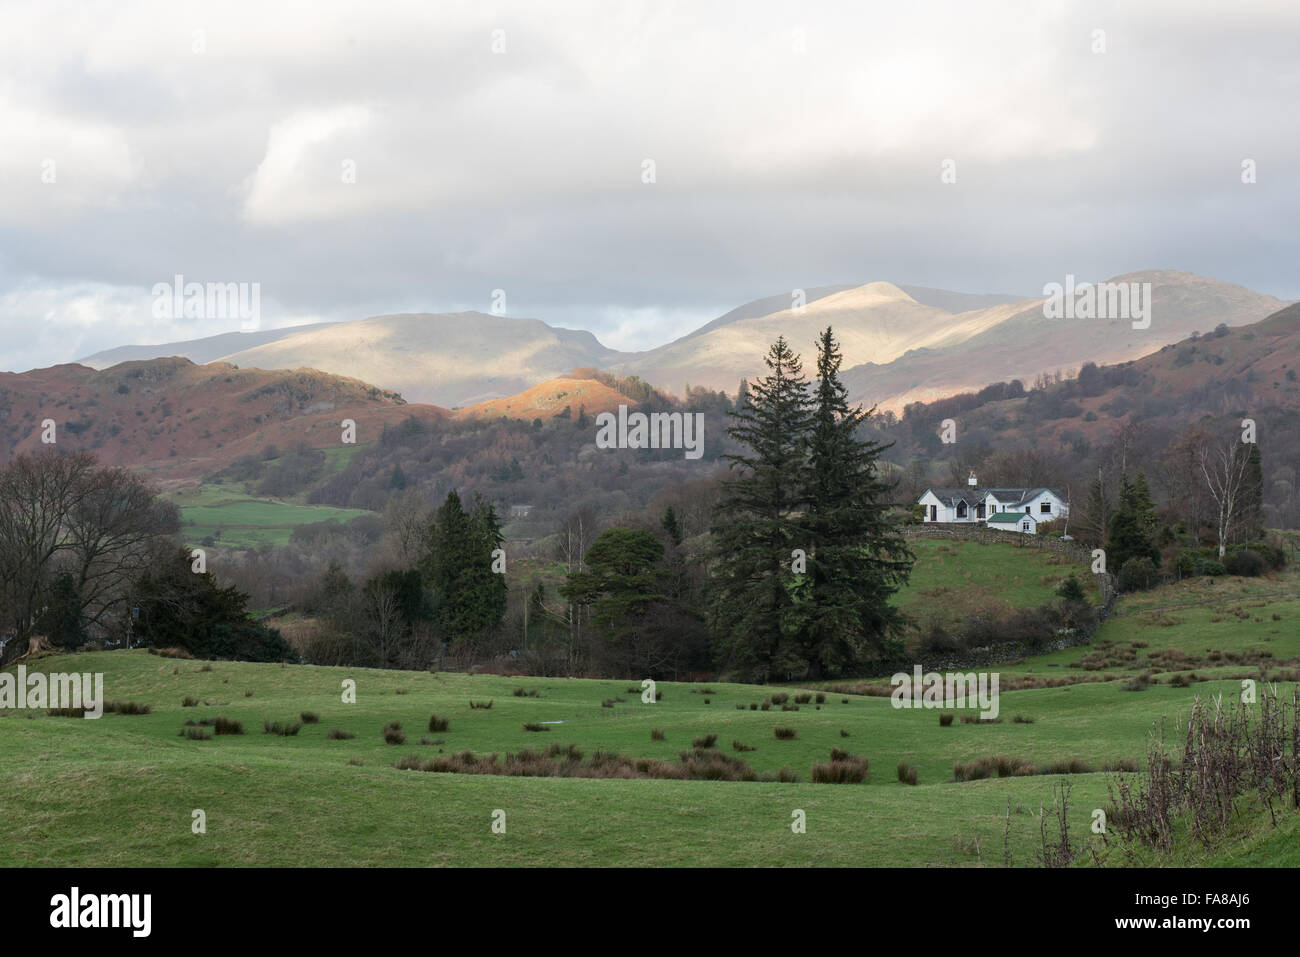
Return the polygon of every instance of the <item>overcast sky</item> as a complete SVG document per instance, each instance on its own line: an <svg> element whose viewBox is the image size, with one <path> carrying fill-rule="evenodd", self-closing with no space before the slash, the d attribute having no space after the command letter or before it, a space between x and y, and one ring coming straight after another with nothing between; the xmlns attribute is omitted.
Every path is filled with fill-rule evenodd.
<svg viewBox="0 0 1300 957"><path fill-rule="evenodd" d="M507 312L592 331L613 348L651 348L749 299L824 284L884 280L976 292L1041 293L1044 283L1162 267L1197 272L1293 300L1300 292L1300 4L1293 2L717 2L262 2L41 3L0 5L0 368L15 371L69 361L113 345L194 338L240 328L238 318L155 320L151 287L181 273L188 281L260 283L262 326L410 311L491 310L493 289L505 290ZM1242 183L1243 161L1254 160L1257 183ZM956 183L941 181L945 160L955 163Z"/></svg>

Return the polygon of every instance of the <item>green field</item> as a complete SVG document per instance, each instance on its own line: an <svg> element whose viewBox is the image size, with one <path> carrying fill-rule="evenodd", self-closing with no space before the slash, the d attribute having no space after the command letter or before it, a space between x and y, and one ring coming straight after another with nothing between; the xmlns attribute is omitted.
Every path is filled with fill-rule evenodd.
<svg viewBox="0 0 1300 957"><path fill-rule="evenodd" d="M1163 718L1170 727L1198 696L1237 695L1241 679L1300 659L1300 580L1294 574L1270 580L1199 579L1124 600L1093 643L999 667L1002 679L1066 679L1080 683L1001 692L1001 724L940 726L935 710L894 710L888 699L826 691L826 701L789 712L748 710L778 689L732 684L659 683L663 701L643 705L634 682L343 669L178 660L132 650L40 659L42 670L104 672L106 699L148 703L153 713L88 721L23 711L0 712L0 800L23 813L2 816L0 865L407 865L1002 866L1005 839L1017 867L1035 864L1041 806L1052 807L1054 785L1070 783L1070 823L1077 842L1097 848L1105 865L1123 864L1118 852L1087 832L1093 809L1107 806L1111 775L1100 772L955 782L952 764L992 753L1020 757L1038 765L1076 756L1095 769L1121 757L1144 762L1149 735ZM669 760L708 733L729 756L733 739L757 749L740 755L761 773L789 768L798 783L504 777L397 770L399 758L462 751L507 753L554 743ZM1299 814L1286 813L1277 828L1246 801L1237 827L1211 849L1190 843L1172 857L1139 856L1143 864L1300 866ZM871 777L862 785L811 784L809 768L834 746L870 759ZM185 721L219 716L242 720L248 734L195 741L177 736ZM1201 681L1179 689L1150 657L1173 647L1189 656ZM292 738L263 734L262 721L294 721L304 709L321 715ZM919 786L898 784L895 769L901 759L919 767ZM1143 691L1124 691L1127 680L1147 670L1162 679ZM406 744L386 745L381 729L392 720L402 723ZM192 810L206 812L207 834L191 834ZM356 680L357 703L341 701L341 681ZM796 808L806 813L807 833L794 834L790 826ZM427 732L431 713L450 719L447 732ZM495 810L506 812L506 833L490 829ZM525 722L555 722L546 733L524 731ZM776 740L777 725L796 728L795 740ZM356 733L351 740L326 739L334 727ZM491 709L470 709L469 701L494 701ZM515 697L516 688L537 689L537 697ZM185 695L205 703L182 708Z"/></svg>
<svg viewBox="0 0 1300 957"><path fill-rule="evenodd" d="M977 612L1006 612L1012 609L1035 607L1056 599L1055 586L1070 574L1074 573L1092 603L1100 603L1099 590L1087 567L1056 553L1036 548L999 543L927 540L908 542L916 558L909 582L897 594L894 604L915 619L923 621L934 615L953 623L965 615Z"/></svg>
<svg viewBox="0 0 1300 957"><path fill-rule="evenodd" d="M253 497L240 486L207 484L177 490L166 496L180 508L183 535L188 545L197 545L210 536L219 544L235 547L283 546L287 544L294 528L301 525L326 521L346 522L361 515L372 514L363 510L286 503L275 499Z"/></svg>

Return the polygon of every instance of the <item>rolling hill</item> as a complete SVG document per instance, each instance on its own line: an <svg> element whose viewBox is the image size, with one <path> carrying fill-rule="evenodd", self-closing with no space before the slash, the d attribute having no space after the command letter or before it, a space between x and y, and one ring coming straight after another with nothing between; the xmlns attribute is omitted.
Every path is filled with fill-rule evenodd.
<svg viewBox="0 0 1300 957"><path fill-rule="evenodd" d="M104 465L145 467L159 480L191 478L226 465L240 455L259 451L269 445L290 449L304 443L313 448L341 448L341 420L355 420L358 444L372 441L385 426L394 426L413 416L429 422L444 420L450 413L435 406L406 404L397 394L351 379L307 369L291 371L242 369L223 363L197 365L187 359L175 357L122 363L104 371L71 364L17 374L0 372L0 463L15 454L41 448L41 421L53 418L60 450L92 450Z"/></svg>
<svg viewBox="0 0 1300 957"><path fill-rule="evenodd" d="M930 401L961 392L975 390L990 382L1020 378L1028 385L1041 373L1077 369L1086 361L1111 364L1139 358L1198 332L1208 332L1221 324L1231 327L1257 322L1288 305L1283 301L1231 284L1177 271L1149 271L1114 277L1113 282L1151 282L1152 314L1150 329L1134 329L1128 319L1045 319L1042 299L960 315L967 319L945 340L884 361L873 359L851 369L846 355L844 382L855 402L898 410L911 401Z"/></svg>
<svg viewBox="0 0 1300 957"><path fill-rule="evenodd" d="M239 366L267 369L309 367L380 384L410 401L455 407L512 395L581 366L603 367L621 355L603 346L590 332L554 328L540 320L467 312L451 314L409 314L385 316L327 325L227 355L223 360Z"/></svg>

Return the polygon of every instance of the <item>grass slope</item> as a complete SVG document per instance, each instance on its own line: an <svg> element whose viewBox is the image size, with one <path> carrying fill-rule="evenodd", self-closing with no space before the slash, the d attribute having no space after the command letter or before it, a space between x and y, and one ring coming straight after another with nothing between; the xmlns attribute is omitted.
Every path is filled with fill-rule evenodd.
<svg viewBox="0 0 1300 957"><path fill-rule="evenodd" d="M1034 863L1040 806L1052 806L1054 784L1069 781L1072 833L1087 843L1092 810L1107 805L1107 775L1097 773L953 782L953 763L1001 753L1042 765L1076 756L1095 768L1117 758L1143 759L1152 728L1187 712L1195 695L1237 694L1241 680L1300 656L1298 579L1292 575L1268 581L1187 582L1126 600L1093 645L1008 664L1001 678L1106 679L1002 693L1000 724L940 726L934 710L897 710L884 698L829 693L820 710L808 703L795 712L748 710L775 689L733 684L690 685L662 681L663 701L643 705L632 681L502 677L216 662L211 667L132 650L40 659L42 670L104 672L106 698L149 703L153 713L88 721L20 711L0 712L0 803L22 811L0 816L0 865L604 865L608 866L1001 865L1005 819L1010 812L1010 852L1017 866ZM464 750L505 753L554 743L670 760L707 733L730 755L733 738L758 749L742 756L761 772L787 766L800 776L796 784L493 777L396 770L398 758ZM1296 815L1277 828L1247 806L1235 831L1212 849L1188 844L1170 859L1139 857L1138 863L1296 865ZM1202 681L1180 689L1163 679L1139 692L1123 690L1133 675L1153 670L1149 654L1172 647L1201 658L1209 648L1222 656L1195 668ZM872 774L863 786L810 784L810 764L826 760L832 746L870 758ZM194 742L177 736L184 722L219 715L242 720L248 734ZM321 715L292 738L262 734L262 720L295 721L304 709ZM899 759L918 765L920 785L908 788L895 780ZM385 745L381 729L392 720L403 723L406 744ZM207 812L207 834L190 833L193 809ZM791 813L798 808L807 814L807 833L791 833ZM357 703L341 703L341 682L357 681ZM427 732L430 713L450 719L449 731ZM493 834L490 825L495 809L506 812L506 834ZM523 731L525 722L556 722L546 734ZM797 728L795 740L775 740L776 725ZM351 740L326 739L333 727L356 733ZM469 700L494 702L492 709L470 709ZM516 688L537 689L537 697L515 697ZM1108 662L1096 670L1079 666L1100 657ZM182 708L185 695L205 703ZM1113 850L1106 863L1125 863Z"/></svg>

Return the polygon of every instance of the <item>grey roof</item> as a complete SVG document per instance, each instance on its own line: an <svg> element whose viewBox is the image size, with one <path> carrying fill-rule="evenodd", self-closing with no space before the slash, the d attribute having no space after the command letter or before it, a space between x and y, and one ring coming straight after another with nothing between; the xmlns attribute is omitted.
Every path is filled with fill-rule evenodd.
<svg viewBox="0 0 1300 957"><path fill-rule="evenodd" d="M976 505L984 501L990 493L999 504L1014 506L1022 505L1044 492L1050 492L1063 502L1067 500L1060 490L1046 487L1026 488L988 488L967 486L963 488L930 488L925 491L933 494L950 507L955 506L958 501L964 501L969 505Z"/></svg>
<svg viewBox="0 0 1300 957"><path fill-rule="evenodd" d="M948 506L955 506L958 501L965 501L969 507L977 505L985 499L984 490L969 486L962 488L930 488L925 491L933 494Z"/></svg>

